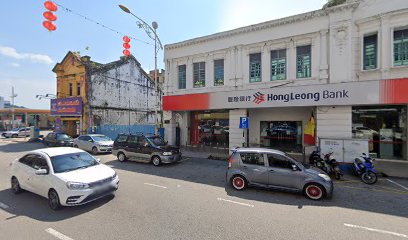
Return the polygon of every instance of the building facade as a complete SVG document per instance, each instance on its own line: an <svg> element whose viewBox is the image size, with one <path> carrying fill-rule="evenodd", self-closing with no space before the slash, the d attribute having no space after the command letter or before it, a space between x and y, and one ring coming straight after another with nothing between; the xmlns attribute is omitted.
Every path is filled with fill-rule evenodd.
<svg viewBox="0 0 408 240"><path fill-rule="evenodd" d="M315 117L317 138L360 138L369 139L369 152L377 158L408 164L407 151L408 56L408 2L404 0L379 1L371 0L348 0L343 4L285 18L171 44L165 46L166 81L164 87L165 95L163 101L164 119L168 140L173 143L179 140L182 145L204 144L214 146L236 147L245 145L275 148L300 154L305 146L303 139L304 131L311 116ZM249 117L249 130L239 128L241 117Z"/></svg>
<svg viewBox="0 0 408 240"><path fill-rule="evenodd" d="M53 70L57 75L57 98L51 101L51 111L52 115L56 116L56 130L65 132L72 136L76 136L90 132L95 132L97 128L108 126L111 128L124 125L129 126L140 124L150 124L154 123L154 110L155 106L154 89L154 83L148 76L146 72L142 69L140 64L133 56L127 57L121 57L120 60L105 64L101 64L90 60L90 57L86 56L81 57L79 54L69 51L62 61L55 66Z"/></svg>
<svg viewBox="0 0 408 240"><path fill-rule="evenodd" d="M25 108L14 108L14 127L24 127L33 126L37 127L41 129L51 129L55 124L54 118L50 116L50 110L29 109ZM9 130L13 128L12 114L13 108L0 108L0 130Z"/></svg>

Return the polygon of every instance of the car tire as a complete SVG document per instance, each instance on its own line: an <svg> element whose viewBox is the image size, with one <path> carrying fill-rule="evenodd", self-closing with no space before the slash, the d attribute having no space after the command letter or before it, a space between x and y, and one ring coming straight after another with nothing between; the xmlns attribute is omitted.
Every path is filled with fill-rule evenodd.
<svg viewBox="0 0 408 240"><path fill-rule="evenodd" d="M127 159L126 155L122 152L119 152L117 155L118 160L121 162L125 162Z"/></svg>
<svg viewBox="0 0 408 240"><path fill-rule="evenodd" d="M303 192L306 197L312 200L321 200L325 195L325 190L320 184L314 183L309 183L311 184L307 184L304 188L304 190Z"/></svg>
<svg viewBox="0 0 408 240"><path fill-rule="evenodd" d="M20 186L19 182L17 178L13 176L11 179L11 188L14 194L18 194L22 192L22 188Z"/></svg>
<svg viewBox="0 0 408 240"><path fill-rule="evenodd" d="M153 156L152 159L152 164L157 167L158 166L160 166L161 162L161 160L159 156Z"/></svg>
<svg viewBox="0 0 408 240"><path fill-rule="evenodd" d="M97 147L93 147L92 149L92 153L93 155L97 155L98 154L98 150Z"/></svg>
<svg viewBox="0 0 408 240"><path fill-rule="evenodd" d="M247 181L243 176L239 175L235 175L231 180L231 184L234 189L239 191L244 190L247 186Z"/></svg>
<svg viewBox="0 0 408 240"><path fill-rule="evenodd" d="M55 211L60 209L61 207L60 200L57 192L54 189L50 189L48 195L48 199L49 207L53 210Z"/></svg>
<svg viewBox="0 0 408 240"><path fill-rule="evenodd" d="M17 138L19 136L17 134L13 134L11 137L12 138Z"/></svg>

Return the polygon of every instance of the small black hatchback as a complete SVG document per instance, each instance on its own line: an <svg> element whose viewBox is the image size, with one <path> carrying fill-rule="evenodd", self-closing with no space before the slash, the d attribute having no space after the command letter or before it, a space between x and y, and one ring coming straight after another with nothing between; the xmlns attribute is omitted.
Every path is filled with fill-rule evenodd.
<svg viewBox="0 0 408 240"><path fill-rule="evenodd" d="M141 133L135 134L119 134L115 140L113 145L112 154L116 155L119 161L123 162L127 160L132 160L146 162L151 162L154 166L158 166L163 163L172 163L180 161L182 159L182 155L179 148L175 146L169 146L160 136L156 135L148 135Z"/></svg>
<svg viewBox="0 0 408 240"><path fill-rule="evenodd" d="M64 147L62 146L68 147L72 147L73 145L73 138L64 133L51 132L44 138L43 142L45 146L50 147Z"/></svg>

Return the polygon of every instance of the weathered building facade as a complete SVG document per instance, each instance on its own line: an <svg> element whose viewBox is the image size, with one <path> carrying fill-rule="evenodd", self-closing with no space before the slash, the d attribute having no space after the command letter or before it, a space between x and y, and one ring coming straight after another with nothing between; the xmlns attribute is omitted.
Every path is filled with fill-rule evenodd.
<svg viewBox="0 0 408 240"><path fill-rule="evenodd" d="M154 112L156 105L154 87L154 83L149 77L147 73L142 69L140 64L133 56L127 57L121 57L120 60L105 64L101 64L90 60L90 57L86 56L81 57L78 53L68 52L61 63L56 64L53 70L57 75L57 99L51 100L51 114L56 117L56 130L65 132L73 136L95 131L99 128L105 126L115 127L124 125L129 126L143 124L151 124L155 123Z"/></svg>

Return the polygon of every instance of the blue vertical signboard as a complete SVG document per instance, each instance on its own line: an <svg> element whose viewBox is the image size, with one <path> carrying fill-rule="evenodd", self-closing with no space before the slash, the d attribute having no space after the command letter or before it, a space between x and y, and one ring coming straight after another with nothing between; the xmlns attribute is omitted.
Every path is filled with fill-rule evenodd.
<svg viewBox="0 0 408 240"><path fill-rule="evenodd" d="M249 118L247 117L240 117L240 123L239 128L242 129L248 129L249 127Z"/></svg>

